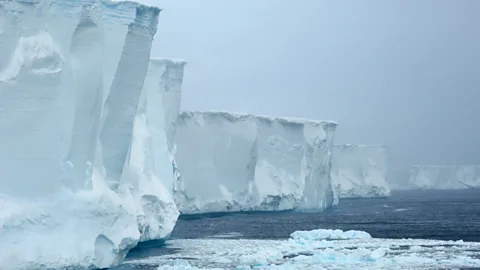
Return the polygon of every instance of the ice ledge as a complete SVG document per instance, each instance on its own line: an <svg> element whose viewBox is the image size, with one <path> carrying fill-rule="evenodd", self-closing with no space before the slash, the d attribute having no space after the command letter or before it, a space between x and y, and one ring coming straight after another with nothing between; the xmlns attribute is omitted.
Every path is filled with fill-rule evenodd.
<svg viewBox="0 0 480 270"><path fill-rule="evenodd" d="M342 144L340 145L335 145L335 147L342 148L376 148L384 148L388 149L388 146L386 145L380 144L376 145L372 145L354 144Z"/></svg>
<svg viewBox="0 0 480 270"><path fill-rule="evenodd" d="M241 121L249 119L253 119L262 120L269 122L289 123L296 124L305 124L303 123L320 124L326 126L335 127L338 125L335 121L325 120L315 120L302 118L284 117L278 117L262 115L257 115L245 113L236 112L218 111L182 111L179 116L185 119L189 119L193 118L197 115L200 114L204 116L221 116L231 121Z"/></svg>
<svg viewBox="0 0 480 270"><path fill-rule="evenodd" d="M182 67L186 65L187 63L187 61L180 59L176 59L158 58L152 58L150 61L155 64L166 65L174 65Z"/></svg>

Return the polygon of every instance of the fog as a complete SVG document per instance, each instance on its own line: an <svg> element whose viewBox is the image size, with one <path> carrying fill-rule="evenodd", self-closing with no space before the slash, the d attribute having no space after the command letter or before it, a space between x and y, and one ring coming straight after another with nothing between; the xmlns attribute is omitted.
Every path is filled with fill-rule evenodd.
<svg viewBox="0 0 480 270"><path fill-rule="evenodd" d="M388 1L254 0L193 0L187 1L171 0L151 1L161 7L160 23L153 49L153 57L181 58L188 61L184 81L182 106L184 110L220 110L269 115L334 120L339 123L335 143L384 144L391 146L391 165L429 164L480 164L480 51L480 1L474 0L394 0Z"/></svg>

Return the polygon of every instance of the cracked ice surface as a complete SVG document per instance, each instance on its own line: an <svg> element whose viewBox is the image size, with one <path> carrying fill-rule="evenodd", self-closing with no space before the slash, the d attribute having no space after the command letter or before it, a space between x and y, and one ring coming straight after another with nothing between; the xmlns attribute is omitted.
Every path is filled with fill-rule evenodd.
<svg viewBox="0 0 480 270"><path fill-rule="evenodd" d="M130 2L118 2L95 0L72 1L68 0L42 1L17 0L13 1L0 1L0 269L13 269L64 268L69 267L88 268L107 267L121 263L128 251L139 241L162 238L169 234L178 215L170 190L164 186L172 185L173 174L166 134L170 132L162 119L146 119L151 111L145 101L158 105L166 99L149 98L152 90L162 91L160 87L145 90L144 80L148 70L152 40L157 28L160 10ZM153 141L158 144L163 144L163 148L151 150L153 125L161 129ZM161 82L164 71L147 77L156 76ZM154 151L155 158L145 162Z"/></svg>
<svg viewBox="0 0 480 270"><path fill-rule="evenodd" d="M332 122L267 117L223 112L184 112L179 115L175 137L177 148L175 156L180 175L175 185L175 200L182 214L191 214L215 212L250 211L275 211L296 209L304 211L320 211L332 205L333 197L330 174L332 148L336 124Z"/></svg>
<svg viewBox="0 0 480 270"><path fill-rule="evenodd" d="M471 243L460 241L417 240L407 239L379 239L371 238L368 233L355 231L344 232L337 230L317 230L309 232L294 232L289 240L223 240L215 239L177 240L167 241L172 248L181 248L180 253L128 262L124 266L144 264L160 264L159 269L304 269L447 269L471 267L480 267L480 243ZM333 236L344 240L324 240Z"/></svg>

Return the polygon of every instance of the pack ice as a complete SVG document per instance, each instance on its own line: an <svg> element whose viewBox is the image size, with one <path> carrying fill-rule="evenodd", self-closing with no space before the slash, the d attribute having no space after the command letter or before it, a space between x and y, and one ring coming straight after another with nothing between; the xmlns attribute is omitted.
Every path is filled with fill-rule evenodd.
<svg viewBox="0 0 480 270"><path fill-rule="evenodd" d="M296 209L304 211L321 211L333 203L333 193L330 176L332 147L336 126L334 122L287 119L219 112L184 112L179 115L175 138L177 145L175 157L180 175L177 179L174 190L174 198L182 214L193 214L213 212L256 211L272 211Z"/></svg>
<svg viewBox="0 0 480 270"><path fill-rule="evenodd" d="M413 166L410 171L410 177L406 185L407 189L437 189L442 190L453 189L457 189L480 188L480 166L475 166Z"/></svg>
<svg viewBox="0 0 480 270"><path fill-rule="evenodd" d="M336 145L333 147L332 168L332 182L337 198L381 197L389 196L391 192L387 183L388 167L388 149L386 146L364 145L354 145L349 144L345 145Z"/></svg>
<svg viewBox="0 0 480 270"><path fill-rule="evenodd" d="M130 2L52 0L52 1L17 0L0 2L0 269L104 268L121 263L128 251L140 241L163 238L169 235L179 213L174 203L170 188L173 182L170 134L174 126L171 119L180 106L179 96L165 91L175 88L178 81L171 63L167 61L149 61L152 40L157 28L159 9Z"/></svg>

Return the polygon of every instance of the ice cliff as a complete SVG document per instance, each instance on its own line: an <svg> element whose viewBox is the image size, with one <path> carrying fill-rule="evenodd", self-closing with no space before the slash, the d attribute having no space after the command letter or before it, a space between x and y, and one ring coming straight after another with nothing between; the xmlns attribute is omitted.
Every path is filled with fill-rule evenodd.
<svg viewBox="0 0 480 270"><path fill-rule="evenodd" d="M413 166L410 171L410 177L405 189L438 189L442 190L453 189L457 189L480 188L480 165L475 166Z"/></svg>
<svg viewBox="0 0 480 270"><path fill-rule="evenodd" d="M53 0L49 1L17 0L0 2L0 269L79 268L104 268L120 263L128 251L140 241L162 238L169 235L179 214L172 197L173 170L172 159L174 118L180 105L179 94L166 89L176 89L184 69L172 68L179 63L164 61L149 61L152 41L158 23L159 9L130 2Z"/></svg>
<svg viewBox="0 0 480 270"><path fill-rule="evenodd" d="M387 183L388 167L388 148L384 146L358 145L336 145L333 147L332 166L332 182L337 198L381 197L389 196L391 192Z"/></svg>
<svg viewBox="0 0 480 270"><path fill-rule="evenodd" d="M321 211L333 203L333 192L330 179L331 155L336 124L332 122L313 121L266 117L218 112L184 112L179 115L175 138L177 149L175 157L180 175L175 186L174 196L181 213L188 214L215 212L250 211L272 211L296 209L304 211Z"/></svg>

